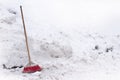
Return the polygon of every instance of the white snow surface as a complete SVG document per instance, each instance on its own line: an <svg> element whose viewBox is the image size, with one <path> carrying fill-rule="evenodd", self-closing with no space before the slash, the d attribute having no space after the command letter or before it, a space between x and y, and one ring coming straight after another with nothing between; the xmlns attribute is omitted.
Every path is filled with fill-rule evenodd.
<svg viewBox="0 0 120 80"><path fill-rule="evenodd" d="M35 16L35 14L29 13L32 9L30 10L29 6L32 4L32 0L30 2L26 0L22 2L13 0L9 1L7 0L3 0L5 1L0 0L0 80L120 80L120 34L116 34L110 35L101 34L98 32L86 30L85 31L82 27L74 26L73 25L69 27L64 25L64 26L59 25L47 24L46 25L47 21L43 21L48 18L46 16L41 23L41 21L40 16ZM42 71L40 71L33 73L22 73L23 67L21 68L18 67L14 69L10 69L13 67L18 66L25 66L28 62L27 54L26 50L25 41L24 35L19 6L20 3L22 3L25 15L25 19L28 36L29 45L31 57L33 62L39 65L43 68ZM44 13L38 12L41 16ZM33 21L31 16L34 16ZM36 1L35 3L37 3L37 0ZM44 11L45 9L41 10ZM44 0L43 3L45 3ZM37 10L36 8L35 11ZM48 14L50 13L45 13Z"/></svg>

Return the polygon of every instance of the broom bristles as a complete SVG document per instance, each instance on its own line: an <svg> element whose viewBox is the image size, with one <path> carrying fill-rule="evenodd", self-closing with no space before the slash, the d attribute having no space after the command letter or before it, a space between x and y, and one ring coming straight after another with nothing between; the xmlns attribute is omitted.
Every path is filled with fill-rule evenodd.
<svg viewBox="0 0 120 80"><path fill-rule="evenodd" d="M39 65L36 65L32 66L28 66L24 67L23 72L24 73L32 73L37 71L41 71L42 69Z"/></svg>

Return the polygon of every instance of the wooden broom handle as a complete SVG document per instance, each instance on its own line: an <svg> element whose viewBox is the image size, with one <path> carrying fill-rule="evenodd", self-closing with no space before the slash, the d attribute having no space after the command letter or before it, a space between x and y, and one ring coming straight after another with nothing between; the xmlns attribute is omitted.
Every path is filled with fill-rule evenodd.
<svg viewBox="0 0 120 80"><path fill-rule="evenodd" d="M26 46L28 54L29 65L30 63L31 65L31 63L30 50L29 51L28 41L27 34L25 26L24 16L23 13L22 6L20 6L20 8L22 20L24 31L25 38Z"/></svg>

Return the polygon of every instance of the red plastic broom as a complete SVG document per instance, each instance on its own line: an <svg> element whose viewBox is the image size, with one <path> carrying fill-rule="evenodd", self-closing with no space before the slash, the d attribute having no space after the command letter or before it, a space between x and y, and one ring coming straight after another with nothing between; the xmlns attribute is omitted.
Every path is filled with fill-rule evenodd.
<svg viewBox="0 0 120 80"><path fill-rule="evenodd" d="M31 61L30 53L28 44L27 33L26 31L24 18L23 13L22 6L20 6L20 8L22 19L24 31L25 38L27 51L28 55L28 60L29 64L28 62L27 66L24 67L23 72L24 73L32 73L37 71L41 71L43 69L38 65L36 64Z"/></svg>

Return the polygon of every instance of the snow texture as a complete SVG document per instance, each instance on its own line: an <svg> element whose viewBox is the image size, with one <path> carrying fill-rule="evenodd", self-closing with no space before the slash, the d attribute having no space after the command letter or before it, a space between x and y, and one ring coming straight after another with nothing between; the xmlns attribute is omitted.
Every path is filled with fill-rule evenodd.
<svg viewBox="0 0 120 80"><path fill-rule="evenodd" d="M44 70L33 73L28 74L26 73L22 73L23 67L28 63L28 59L26 50L25 41L22 23L20 14L19 7L16 3L12 3L8 1L6 4L15 4L13 5L11 6L7 5L3 5L5 1L0 1L1 2L0 7L0 80L120 80L120 75L119 77L120 71L120 40L120 36L119 34L110 36L101 34L100 33L87 31L74 27L57 27L53 25L49 25L41 24L35 22L31 22L31 20L29 20L29 17L25 17L26 24L27 31L28 35L28 39L31 57L33 62L34 62L39 65L43 68L43 69Z"/></svg>

